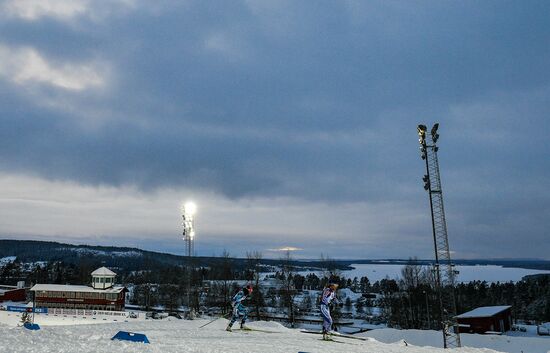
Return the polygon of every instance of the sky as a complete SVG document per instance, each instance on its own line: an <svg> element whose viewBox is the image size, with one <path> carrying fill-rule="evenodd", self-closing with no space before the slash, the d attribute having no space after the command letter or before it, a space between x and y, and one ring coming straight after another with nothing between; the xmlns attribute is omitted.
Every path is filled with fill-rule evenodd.
<svg viewBox="0 0 550 353"><path fill-rule="evenodd" d="M384 258L433 257L429 201L421 180L425 169L419 153L416 125L440 122L439 157L450 245L454 258L550 258L550 26L548 1L283 1L0 0L0 238L46 240L80 244L126 246L182 254L180 204L191 199L197 204L195 249L198 255L219 255L225 250L236 257L260 250L265 257L278 258L289 248L295 258Z"/></svg>

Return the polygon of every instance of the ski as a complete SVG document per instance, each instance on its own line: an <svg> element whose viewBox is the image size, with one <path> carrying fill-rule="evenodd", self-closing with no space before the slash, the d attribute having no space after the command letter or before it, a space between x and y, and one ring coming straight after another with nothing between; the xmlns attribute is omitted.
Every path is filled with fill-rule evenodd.
<svg viewBox="0 0 550 353"><path fill-rule="evenodd" d="M344 342L332 339L333 338L327 339L321 339L323 338L319 339L320 341L327 342L338 343L342 344L346 344L346 342Z"/></svg>
<svg viewBox="0 0 550 353"><path fill-rule="evenodd" d="M350 335L343 334L337 333L329 333L330 336L346 338L359 340L366 341L367 341L367 339L362 337L358 337ZM322 335L322 332L320 331L304 330L299 331L303 333L314 334L318 334Z"/></svg>
<svg viewBox="0 0 550 353"><path fill-rule="evenodd" d="M346 334L334 333L330 333L330 335L334 335L333 336L346 338L360 340L364 341L368 341L368 339L363 337L359 337L351 335Z"/></svg>
<svg viewBox="0 0 550 353"><path fill-rule="evenodd" d="M250 328L246 327L248 328L241 329L237 329L235 330L248 331L253 331L265 333L276 333L278 332L265 330L260 329Z"/></svg>

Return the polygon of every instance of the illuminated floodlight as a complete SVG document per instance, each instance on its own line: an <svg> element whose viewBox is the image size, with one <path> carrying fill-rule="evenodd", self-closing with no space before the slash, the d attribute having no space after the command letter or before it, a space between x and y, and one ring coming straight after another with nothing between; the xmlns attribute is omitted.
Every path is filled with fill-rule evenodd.
<svg viewBox="0 0 550 353"><path fill-rule="evenodd" d="M191 257L194 256L194 245L196 232L195 231L195 215L197 211L197 207L195 203L191 201L188 201L181 205L181 211L183 231L182 233L185 244L185 251L187 258L186 265L189 267L187 271L187 286L186 290L187 294L187 306L189 309L189 317L193 317L194 315L191 309L192 305L191 298L191 281L192 279L191 274L193 271L193 267L190 261Z"/></svg>
<svg viewBox="0 0 550 353"><path fill-rule="evenodd" d="M186 253L188 257L193 256L194 250L195 228L195 215L197 211L197 207L194 202L188 201L181 206L181 212L183 223L182 222L183 230L182 235L186 245Z"/></svg>
<svg viewBox="0 0 550 353"><path fill-rule="evenodd" d="M183 205L182 209L182 213L185 215L193 216L196 212L197 208L195 203L193 202L187 202Z"/></svg>
<svg viewBox="0 0 550 353"><path fill-rule="evenodd" d="M425 142L426 132L427 129L425 125L420 124L417 128L419 137L419 141L420 145L424 146Z"/></svg>

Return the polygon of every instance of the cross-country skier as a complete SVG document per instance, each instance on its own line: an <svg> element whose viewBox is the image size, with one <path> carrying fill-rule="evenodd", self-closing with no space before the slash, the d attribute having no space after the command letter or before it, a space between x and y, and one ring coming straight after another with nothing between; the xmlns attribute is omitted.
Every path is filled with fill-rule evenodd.
<svg viewBox="0 0 550 353"><path fill-rule="evenodd" d="M324 289L321 297L320 306L320 311L323 318L323 339L328 340L332 326L333 322L331 315L329 306L333 300L339 305L343 304L336 297L336 291L338 288L338 284L334 283L329 283Z"/></svg>
<svg viewBox="0 0 550 353"><path fill-rule="evenodd" d="M245 325L246 320L248 315L248 309L243 305L243 301L249 298L253 291L253 287L249 284L237 292L234 296L232 300L233 314L232 318L226 329L226 330L231 332L233 324L238 320L242 314L241 324L240 322L240 328L245 330L248 329Z"/></svg>

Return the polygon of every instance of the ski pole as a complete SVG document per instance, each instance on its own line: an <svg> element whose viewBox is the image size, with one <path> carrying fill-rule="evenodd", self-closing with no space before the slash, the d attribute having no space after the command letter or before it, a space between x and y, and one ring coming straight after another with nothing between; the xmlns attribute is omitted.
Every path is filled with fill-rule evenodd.
<svg viewBox="0 0 550 353"><path fill-rule="evenodd" d="M202 328L214 322L215 321L216 321L221 318L223 318L229 315L231 313L227 313L227 314L218 317L199 327L200 328Z"/></svg>

